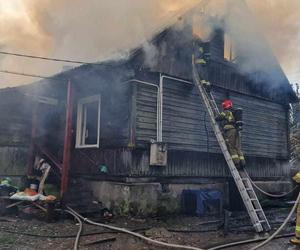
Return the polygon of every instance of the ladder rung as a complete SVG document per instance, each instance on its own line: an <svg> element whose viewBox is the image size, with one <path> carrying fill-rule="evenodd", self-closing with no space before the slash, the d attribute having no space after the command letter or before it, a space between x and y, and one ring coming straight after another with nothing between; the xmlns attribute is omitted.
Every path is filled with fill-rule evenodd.
<svg viewBox="0 0 300 250"><path fill-rule="evenodd" d="M260 209L256 209L253 211L258 212L262 212L264 210Z"/></svg>
<svg viewBox="0 0 300 250"><path fill-rule="evenodd" d="M253 192L255 191L251 188L246 188L247 191L251 191Z"/></svg>

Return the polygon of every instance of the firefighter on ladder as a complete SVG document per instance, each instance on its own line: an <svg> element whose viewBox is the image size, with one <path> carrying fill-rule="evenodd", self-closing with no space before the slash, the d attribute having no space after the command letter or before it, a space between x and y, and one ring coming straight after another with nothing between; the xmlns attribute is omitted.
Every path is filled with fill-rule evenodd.
<svg viewBox="0 0 300 250"><path fill-rule="evenodd" d="M242 110L240 109L233 109L233 105L231 100L227 99L222 102L223 111L215 119L220 122L222 126L224 138L226 142L228 149L233 161L237 168L243 168L245 165L245 160L243 152L241 150L241 146L240 131L242 128L241 114Z"/></svg>

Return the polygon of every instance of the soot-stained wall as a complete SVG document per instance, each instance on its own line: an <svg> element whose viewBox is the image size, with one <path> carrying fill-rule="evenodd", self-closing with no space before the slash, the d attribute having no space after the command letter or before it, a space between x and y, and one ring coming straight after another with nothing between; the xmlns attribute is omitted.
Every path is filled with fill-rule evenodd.
<svg viewBox="0 0 300 250"><path fill-rule="evenodd" d="M168 149L216 153L220 153L219 145L217 143L211 127L209 118L205 107L195 88L191 85L184 84L178 81L165 79L163 93L163 141L168 143ZM229 92L233 102L235 107L243 108L245 124L242 139L242 145L246 155L250 156L287 159L288 155L288 131L287 108L286 106L262 99L233 92ZM151 139L156 139L156 94L155 89L138 85L136 108L137 108L137 145L142 147L148 144ZM212 91L218 104L220 104L228 92L221 89L216 88Z"/></svg>

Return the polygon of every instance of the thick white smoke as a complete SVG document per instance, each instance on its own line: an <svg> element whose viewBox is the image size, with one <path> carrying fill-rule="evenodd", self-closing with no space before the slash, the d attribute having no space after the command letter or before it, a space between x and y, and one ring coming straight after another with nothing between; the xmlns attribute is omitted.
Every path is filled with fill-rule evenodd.
<svg viewBox="0 0 300 250"><path fill-rule="evenodd" d="M227 20L227 28L233 37L239 37L248 43L244 44L249 50L249 46L255 46L260 43L252 39L247 39L247 32L255 29L256 24L259 23L260 32L264 34L285 70L293 73L296 69L300 55L298 47L299 35L299 26L298 15L300 8L300 2L296 0L283 1L275 0L248 0L247 2L258 21L247 20L232 14L240 12L238 0L120 0L116 1L98 0L89 0L85 1L79 0L0 0L0 50L24 53L93 62L110 58L117 58L124 55L129 50L144 43L143 48L149 52L147 59L151 65L155 57L156 49L147 42L158 31L175 21L180 14L184 14L187 10L197 5L202 4L198 11L204 10L210 14ZM0 69L5 69L38 74L48 75L60 71L65 64L45 62L0 55ZM35 79L0 74L0 87L29 83ZM236 40L236 47L239 48L240 41ZM242 25L248 28L243 29Z"/></svg>

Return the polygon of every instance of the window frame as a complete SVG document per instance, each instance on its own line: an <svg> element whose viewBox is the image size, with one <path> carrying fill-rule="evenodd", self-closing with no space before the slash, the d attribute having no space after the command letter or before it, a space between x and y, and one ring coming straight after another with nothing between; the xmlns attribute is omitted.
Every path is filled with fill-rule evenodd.
<svg viewBox="0 0 300 250"><path fill-rule="evenodd" d="M76 135L76 139L75 148L99 148L100 144L100 124L101 104L101 95L92 95L94 96L90 96L79 99L77 105L77 116ZM86 132L85 126L86 128L86 112L83 111L84 105L90 103L98 101L98 109L97 130L97 143L95 144L85 144L83 139L83 135L84 137ZM83 114L85 114L85 116L83 119Z"/></svg>

